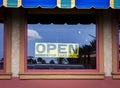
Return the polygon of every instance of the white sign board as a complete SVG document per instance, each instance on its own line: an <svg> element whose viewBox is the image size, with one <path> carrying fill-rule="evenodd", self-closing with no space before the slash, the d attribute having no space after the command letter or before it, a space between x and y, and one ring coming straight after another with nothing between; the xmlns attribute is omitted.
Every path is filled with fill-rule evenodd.
<svg viewBox="0 0 120 88"><path fill-rule="evenodd" d="M79 52L79 44L77 43L35 43L35 57L49 57L64 58L78 58Z"/></svg>

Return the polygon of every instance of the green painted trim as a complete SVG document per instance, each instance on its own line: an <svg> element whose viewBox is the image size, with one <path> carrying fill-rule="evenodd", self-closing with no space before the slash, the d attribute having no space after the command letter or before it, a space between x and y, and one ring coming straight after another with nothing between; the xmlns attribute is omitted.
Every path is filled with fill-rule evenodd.
<svg viewBox="0 0 120 88"><path fill-rule="evenodd" d="M114 8L120 8L120 0L114 0Z"/></svg>
<svg viewBox="0 0 120 88"><path fill-rule="evenodd" d="M10 7L17 7L18 4L18 0L7 0L7 6Z"/></svg>
<svg viewBox="0 0 120 88"><path fill-rule="evenodd" d="M71 8L71 0L61 0L61 8Z"/></svg>

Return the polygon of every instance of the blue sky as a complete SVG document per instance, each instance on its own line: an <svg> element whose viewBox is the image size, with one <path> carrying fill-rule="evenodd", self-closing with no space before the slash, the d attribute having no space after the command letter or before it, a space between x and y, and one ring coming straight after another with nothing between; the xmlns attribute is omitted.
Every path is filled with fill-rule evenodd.
<svg viewBox="0 0 120 88"><path fill-rule="evenodd" d="M36 56L34 55L35 49L35 44L36 42L51 43L77 43L81 46L85 45L85 44L89 45L91 40L95 39L88 34L90 34L94 36L96 36L96 25L94 24L77 24L73 25L63 24L28 24L28 31L27 29L28 33L27 32L28 36L28 56Z"/></svg>
<svg viewBox="0 0 120 88"><path fill-rule="evenodd" d="M2 23L0 23L0 61L2 57L3 59L3 54L4 42L3 44L4 40L3 42L4 34L4 27Z"/></svg>

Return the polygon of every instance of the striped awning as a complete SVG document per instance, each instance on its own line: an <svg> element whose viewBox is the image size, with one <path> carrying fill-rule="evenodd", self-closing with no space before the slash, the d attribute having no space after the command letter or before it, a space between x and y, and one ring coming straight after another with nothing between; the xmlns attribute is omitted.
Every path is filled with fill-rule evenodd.
<svg viewBox="0 0 120 88"><path fill-rule="evenodd" d="M10 7L14 8L12 7L16 8L21 7L21 6L25 8L35 8L39 7L44 8L56 8L54 7L63 8L75 8L73 7L80 8L84 8L84 9L93 7L96 8L110 8L108 7L115 8L120 8L120 0L0 0L0 6Z"/></svg>

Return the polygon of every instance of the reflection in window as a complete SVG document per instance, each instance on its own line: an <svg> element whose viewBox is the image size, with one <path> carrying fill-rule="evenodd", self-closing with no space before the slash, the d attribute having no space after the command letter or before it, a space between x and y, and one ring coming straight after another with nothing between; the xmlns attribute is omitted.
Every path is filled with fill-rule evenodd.
<svg viewBox="0 0 120 88"><path fill-rule="evenodd" d="M120 22L119 24L119 28L118 32L119 36L119 43L118 41L119 45L118 44L119 49L118 50L119 54L118 63L119 61L118 67L120 70Z"/></svg>
<svg viewBox="0 0 120 88"><path fill-rule="evenodd" d="M56 24L50 23L52 24L45 24L35 23L33 24L28 24L27 35L27 68L30 69L96 69L96 24L92 23L86 24L79 24L81 23L75 24L66 24L68 23L62 24Z"/></svg>
<svg viewBox="0 0 120 88"><path fill-rule="evenodd" d="M3 70L4 66L4 52L3 54L4 50L4 42L3 44L4 40L4 30L3 25L4 24L0 23L0 70Z"/></svg>

